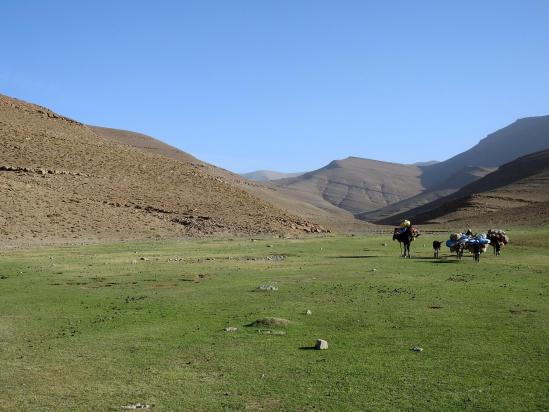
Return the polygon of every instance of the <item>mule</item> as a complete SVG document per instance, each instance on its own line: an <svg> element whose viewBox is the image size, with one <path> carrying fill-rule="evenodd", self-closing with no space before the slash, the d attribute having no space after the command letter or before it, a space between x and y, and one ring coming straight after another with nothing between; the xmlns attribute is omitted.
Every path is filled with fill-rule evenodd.
<svg viewBox="0 0 549 412"><path fill-rule="evenodd" d="M393 236L393 241L396 240L400 243L401 249L403 245L403 252L401 257L406 258L410 258L410 245L413 240L420 235L418 230L410 226L405 229L402 232L399 228L395 228Z"/></svg>
<svg viewBox="0 0 549 412"><path fill-rule="evenodd" d="M432 244L434 252L434 258L437 259L439 258L440 249L441 249L442 242L435 240Z"/></svg>
<svg viewBox="0 0 549 412"><path fill-rule="evenodd" d="M509 242L509 238L505 232L501 230L496 230L490 229L488 232L487 237L490 241L491 246L492 245L495 256L500 256L502 247Z"/></svg>
<svg viewBox="0 0 549 412"><path fill-rule="evenodd" d="M481 244L477 243L475 244L470 244L465 246L465 249L472 253L473 255L474 261L478 263L480 262L480 257L482 253L486 252L487 248L487 244Z"/></svg>

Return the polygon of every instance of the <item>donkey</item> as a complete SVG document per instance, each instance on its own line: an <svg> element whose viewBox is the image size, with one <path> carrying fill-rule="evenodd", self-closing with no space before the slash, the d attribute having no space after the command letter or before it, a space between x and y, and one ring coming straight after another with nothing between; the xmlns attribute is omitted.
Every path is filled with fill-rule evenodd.
<svg viewBox="0 0 549 412"><path fill-rule="evenodd" d="M493 247L494 255L499 257L501 253L501 248L509 242L509 238L505 232L501 230L493 229L489 229L487 236L490 241L491 246Z"/></svg>
<svg viewBox="0 0 549 412"><path fill-rule="evenodd" d="M410 258L410 245L413 240L420 235L418 230L410 226L405 229L402 232L399 228L395 228L393 236L393 241L397 240L401 246L404 245L402 257L405 258Z"/></svg>
<svg viewBox="0 0 549 412"><path fill-rule="evenodd" d="M467 250L473 254L474 261L478 263L479 261L480 263L480 257L482 253L486 252L487 248L487 244L482 244L476 243L474 244L466 245L465 248Z"/></svg>
<svg viewBox="0 0 549 412"><path fill-rule="evenodd" d="M439 255L442 243L440 241L436 240L432 242L432 244L434 252L434 258L437 259L439 258Z"/></svg>

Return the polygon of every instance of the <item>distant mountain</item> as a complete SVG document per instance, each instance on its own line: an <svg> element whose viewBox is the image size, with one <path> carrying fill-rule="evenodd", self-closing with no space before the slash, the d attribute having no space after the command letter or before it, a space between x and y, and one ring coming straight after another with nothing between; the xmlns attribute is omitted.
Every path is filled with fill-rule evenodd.
<svg viewBox="0 0 549 412"><path fill-rule="evenodd" d="M408 210L415 208L451 194L465 185L474 181L486 175L497 168L490 168L475 166L466 166L451 175L431 189L427 189L416 195L382 208L362 213L356 215L357 218L373 222L381 220L400 213L406 214Z"/></svg>
<svg viewBox="0 0 549 412"><path fill-rule="evenodd" d="M405 217L416 223L476 222L497 223L512 225L518 223L542 223L549 222L548 208L549 204L549 150L545 150L524 156L503 165L495 171L449 195L417 208L407 211ZM384 224L395 224L405 215L397 215L378 222Z"/></svg>
<svg viewBox="0 0 549 412"><path fill-rule="evenodd" d="M445 161L424 167L423 182L426 187L433 188L439 187L446 180L464 167L471 166L478 166L487 168L496 167L525 155L549 148L549 115L547 116L531 117L520 119L509 125L489 135L473 147Z"/></svg>
<svg viewBox="0 0 549 412"><path fill-rule="evenodd" d="M354 157L350 157L345 159L333 161L323 168L292 178L273 181L268 184L278 192L325 209L336 207L354 214L388 205L418 194L425 189L421 181L422 170L417 166L392 163Z"/></svg>
<svg viewBox="0 0 549 412"><path fill-rule="evenodd" d="M421 182L426 189L416 195L394 204L374 210L366 211L357 215L357 217L371 222L378 221L383 221L393 215L406 215L407 211L421 206L450 194L462 187L486 175L501 165L518 157L541 150L549 148L549 116L540 116L521 119L508 126L489 135L472 148L445 161L421 167Z"/></svg>
<svg viewBox="0 0 549 412"><path fill-rule="evenodd" d="M305 172L289 173L285 173L273 171L265 170L259 170L251 172L242 174L240 175L246 178L253 181L263 182L281 179L286 178L296 177L301 175Z"/></svg>
<svg viewBox="0 0 549 412"><path fill-rule="evenodd" d="M413 163L413 165L418 166L427 166L439 163L441 162L434 160L430 160L432 161L419 162Z"/></svg>

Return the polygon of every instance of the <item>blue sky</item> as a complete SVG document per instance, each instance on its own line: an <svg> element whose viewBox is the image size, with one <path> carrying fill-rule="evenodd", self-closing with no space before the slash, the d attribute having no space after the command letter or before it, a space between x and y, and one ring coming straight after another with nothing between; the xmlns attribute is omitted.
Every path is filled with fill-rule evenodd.
<svg viewBox="0 0 549 412"><path fill-rule="evenodd" d="M37 103L84 122L146 133L172 144L204 160L237 172L259 169L298 171L317 169L333 159L354 156L407 163L434 159L443 160L476 144L481 138L521 117L549 114L549 0L452 1L325 1L321 0L231 1L52 1L4 0L0 9L2 45L0 68L0 93Z"/></svg>

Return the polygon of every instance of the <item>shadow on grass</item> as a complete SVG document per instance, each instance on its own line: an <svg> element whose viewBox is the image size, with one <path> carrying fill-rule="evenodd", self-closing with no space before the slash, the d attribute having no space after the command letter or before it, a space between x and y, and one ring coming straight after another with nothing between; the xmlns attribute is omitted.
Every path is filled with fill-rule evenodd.
<svg viewBox="0 0 549 412"><path fill-rule="evenodd" d="M454 260L435 260L431 258L430 257L430 261L426 261L426 259L419 260L415 263L427 263L442 264L457 263L460 261L456 259ZM412 259L413 261L413 258Z"/></svg>
<svg viewBox="0 0 549 412"><path fill-rule="evenodd" d="M315 346L303 346L298 349L300 350L316 350Z"/></svg>
<svg viewBox="0 0 549 412"><path fill-rule="evenodd" d="M330 258L337 259L354 259L373 258L378 258L383 256L373 255L349 255L347 256L334 256Z"/></svg>
<svg viewBox="0 0 549 412"><path fill-rule="evenodd" d="M413 256L412 255L411 260L436 260L432 257L424 256Z"/></svg>

